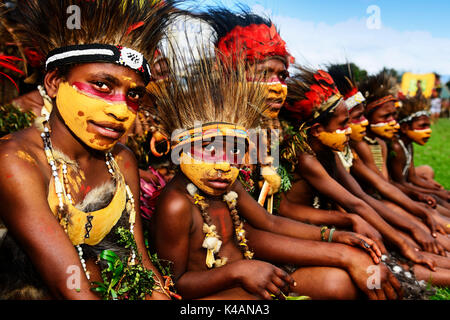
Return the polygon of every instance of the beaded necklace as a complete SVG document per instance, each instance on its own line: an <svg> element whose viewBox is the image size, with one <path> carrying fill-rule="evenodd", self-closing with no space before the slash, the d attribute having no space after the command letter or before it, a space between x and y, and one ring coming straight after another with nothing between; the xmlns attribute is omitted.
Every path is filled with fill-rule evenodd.
<svg viewBox="0 0 450 320"><path fill-rule="evenodd" d="M212 222L211 218L208 213L207 210L209 206L205 199L205 197L199 194L197 188L194 184L190 183L187 186L187 190L194 200L194 204L198 205L200 209L202 217L204 221L203 227L203 231L205 234L205 238L202 245L203 248L207 249L206 264L208 268L216 267L220 267L226 264L227 257L215 259L214 254L219 252L222 242L216 230L216 226ZM239 247L243 254L244 258L250 260L255 253L251 252L247 244L247 240L245 236L246 233L243 227L243 223L239 216L236 208L238 195L235 191L231 191L223 196L223 200L227 203L233 222L235 229L235 234L238 241Z"/></svg>
<svg viewBox="0 0 450 320"><path fill-rule="evenodd" d="M60 224L64 229L67 234L68 232L67 228L68 224L67 216L64 214L65 206L64 200L73 205L73 200L70 194L70 188L69 181L67 177L67 163L61 159L55 160L54 153L50 137L50 129L47 121L44 121L43 126L43 131L41 134L44 146L44 151L52 171L52 175L54 179L55 189L59 202L57 210L57 218ZM134 237L134 228L136 213L134 207L134 200L133 195L128 185L126 183L125 186L127 196L126 209L129 216L130 232ZM116 171L116 166L111 165L115 161L111 153L108 151L105 155L105 161L108 171L111 175L117 184L117 176L121 173ZM86 262L83 257L83 251L81 245L76 245L81 264L88 280L90 280L90 274L86 267ZM86 213L85 238L89 238L89 234L92 228L92 217L89 213ZM131 253L128 262L129 266L135 264L136 253L131 246ZM63 179L59 178L58 167L59 163L61 166Z"/></svg>

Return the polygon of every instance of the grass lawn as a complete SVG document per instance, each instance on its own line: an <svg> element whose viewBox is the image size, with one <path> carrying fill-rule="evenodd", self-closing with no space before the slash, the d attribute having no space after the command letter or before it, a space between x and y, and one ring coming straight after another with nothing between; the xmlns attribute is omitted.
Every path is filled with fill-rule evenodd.
<svg viewBox="0 0 450 320"><path fill-rule="evenodd" d="M449 147L450 139L450 119L446 118L447 119L440 119L436 124L432 125L432 130L433 130L431 138L425 146L414 145L415 155L414 162L416 166L428 164L435 170L435 179L447 189L450 189L450 145ZM432 300L450 300L450 288L440 288L436 295L432 297Z"/></svg>

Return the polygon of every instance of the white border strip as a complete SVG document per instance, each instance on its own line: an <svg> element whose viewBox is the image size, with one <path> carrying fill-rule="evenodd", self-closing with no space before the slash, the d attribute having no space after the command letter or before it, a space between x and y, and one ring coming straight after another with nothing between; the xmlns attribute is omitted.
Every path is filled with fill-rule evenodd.
<svg viewBox="0 0 450 320"><path fill-rule="evenodd" d="M83 50L74 50L65 52L58 54L56 54L48 58L46 62L46 66L47 68L48 64L53 62L59 60L71 57L89 55L101 55L114 56L114 52L112 50L108 49L85 49Z"/></svg>
<svg viewBox="0 0 450 320"><path fill-rule="evenodd" d="M365 99L361 92L358 91L356 94L345 100L347 107L347 108L349 111L354 107L359 104L365 101Z"/></svg>

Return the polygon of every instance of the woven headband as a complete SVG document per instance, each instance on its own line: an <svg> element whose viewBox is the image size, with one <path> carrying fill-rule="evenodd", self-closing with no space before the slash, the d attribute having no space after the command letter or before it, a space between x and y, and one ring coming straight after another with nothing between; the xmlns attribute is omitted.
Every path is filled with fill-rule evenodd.
<svg viewBox="0 0 450 320"><path fill-rule="evenodd" d="M366 112L370 112L377 107L385 103L392 101L397 101L398 99L391 95L389 95L382 98L367 104L366 108Z"/></svg>
<svg viewBox="0 0 450 320"><path fill-rule="evenodd" d="M426 110L422 110L408 116L398 121L398 123L404 123L412 121L415 118L422 116L426 116L430 117L431 116L431 112Z"/></svg>
<svg viewBox="0 0 450 320"><path fill-rule="evenodd" d="M105 44L85 44L83 45L75 45L58 48L49 52L47 56L45 66L47 70L66 65L78 63L88 63L99 62L112 63L130 68L142 76L146 85L150 81L151 75L150 67L147 61L142 54L130 48Z"/></svg>
<svg viewBox="0 0 450 320"><path fill-rule="evenodd" d="M345 102L349 111L356 106L365 101L365 99L361 92L358 91L358 92L345 100Z"/></svg>
<svg viewBox="0 0 450 320"><path fill-rule="evenodd" d="M201 141L207 139L218 136L227 136L238 137L248 139L248 135L247 131L244 127L233 124L221 122L213 122L209 123L206 123L200 126L185 130L175 135L172 139L172 149L176 147L197 141Z"/></svg>

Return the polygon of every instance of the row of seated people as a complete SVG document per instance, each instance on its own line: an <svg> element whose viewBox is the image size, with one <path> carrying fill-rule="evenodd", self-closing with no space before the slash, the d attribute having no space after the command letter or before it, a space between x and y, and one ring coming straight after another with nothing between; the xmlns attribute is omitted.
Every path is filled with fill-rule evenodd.
<svg viewBox="0 0 450 320"><path fill-rule="evenodd" d="M284 299L303 295L315 299L383 299L416 298L426 296L426 281L442 287L450 285L449 237L449 193L433 179L432 173L414 167L411 143L425 143L429 136L429 122L421 101L408 100L398 109L388 74L373 76L357 85L350 76L330 67L329 73L294 65L295 72L288 77L290 58L285 46L272 23L252 14L236 14L222 8L201 15L215 28L218 36L214 45L223 53L230 53L230 60L201 58L195 69L183 59L175 61L185 71L182 77L170 74L147 85L145 68L136 68L132 62L106 65L101 57L92 57L80 64L71 65L50 51L46 60L56 64L45 73L42 103L48 114L38 118L35 126L4 136L0 143L0 196L4 205L1 215L8 232L1 245L1 298L130 299L262 299ZM170 175L164 176L154 169L138 168L137 155L118 141L127 141L125 131L134 130L154 115L160 135L156 140L165 143L161 137L170 137L171 152L165 157L178 164ZM232 36L243 38L250 52L245 59L235 59ZM140 88L146 87L151 106L142 117L137 117ZM278 128L278 134L263 139L267 144L253 145L248 132L257 127L261 136ZM268 144L279 148L280 162L260 151L268 148ZM36 10L44 16L56 10L45 6ZM246 38L254 29L261 35L260 41ZM263 155L249 164L249 152ZM144 50L130 42L122 46ZM112 10L99 5L96 10Z"/></svg>

